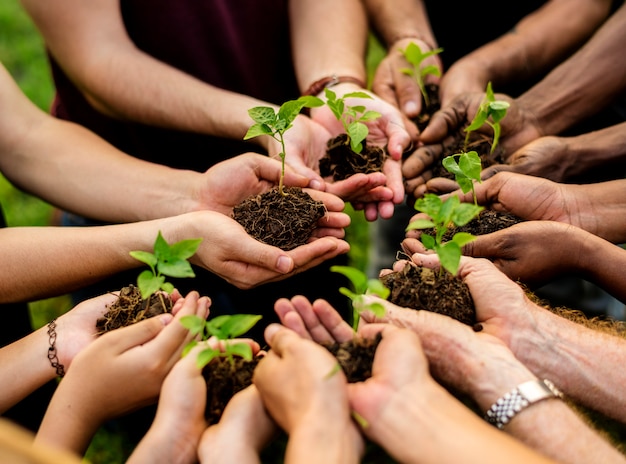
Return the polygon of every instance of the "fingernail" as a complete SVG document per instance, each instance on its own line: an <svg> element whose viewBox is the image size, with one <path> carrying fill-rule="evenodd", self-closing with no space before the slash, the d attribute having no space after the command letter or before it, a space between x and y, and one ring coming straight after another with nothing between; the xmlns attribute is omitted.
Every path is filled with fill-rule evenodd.
<svg viewBox="0 0 626 464"><path fill-rule="evenodd" d="M277 266L277 270L280 272L285 274L291 271L293 262L292 258L288 256L283 256L278 257Z"/></svg>
<svg viewBox="0 0 626 464"><path fill-rule="evenodd" d="M310 189L321 190L322 184L319 180L311 180L309 184Z"/></svg>
<svg viewBox="0 0 626 464"><path fill-rule="evenodd" d="M404 106L404 113L410 116L412 116L416 114L418 109L417 106L416 102L412 101L408 101Z"/></svg>

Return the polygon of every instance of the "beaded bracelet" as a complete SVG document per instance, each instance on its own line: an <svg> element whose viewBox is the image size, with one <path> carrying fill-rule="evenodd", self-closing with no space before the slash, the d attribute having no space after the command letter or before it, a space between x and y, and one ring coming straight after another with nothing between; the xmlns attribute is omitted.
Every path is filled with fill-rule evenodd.
<svg viewBox="0 0 626 464"><path fill-rule="evenodd" d="M495 402L485 414L484 419L491 424L501 429L518 413L527 407L540 401L551 398L563 398L562 394L555 386L552 382L546 379L542 380L535 379L523 383L501 397Z"/></svg>
<svg viewBox="0 0 626 464"><path fill-rule="evenodd" d="M56 375L62 378L65 374L64 366L59 361L56 348L56 340L57 336L56 329L56 318L48 322L48 328L47 332L49 339L48 358L52 367L56 369Z"/></svg>

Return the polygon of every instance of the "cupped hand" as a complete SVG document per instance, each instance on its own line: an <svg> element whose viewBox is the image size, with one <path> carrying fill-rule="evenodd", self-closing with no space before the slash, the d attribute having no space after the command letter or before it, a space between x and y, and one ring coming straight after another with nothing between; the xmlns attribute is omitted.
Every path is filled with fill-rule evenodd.
<svg viewBox="0 0 626 464"><path fill-rule="evenodd" d="M282 324L304 338L310 339L318 343L348 342L354 338L354 330L326 300L319 299L311 303L305 296L297 295L290 299L284 298L279 299L275 302L274 309Z"/></svg>
<svg viewBox="0 0 626 464"><path fill-rule="evenodd" d="M185 233L186 238L199 236L204 238L195 255L191 258L191 262L211 271L239 288L248 289L266 283L281 280L311 268L327 260L348 252L351 247L343 238L345 234L343 229L349 225L350 219L347 214L336 211L329 211L320 221L320 227L314 231L314 235L309 243L288 251L262 243L248 234L242 226L233 219L222 214L208 211L202 211L176 217L175 228L180 228L181 220L190 225ZM330 194L315 191L314 195L319 198ZM340 200L332 207L344 203Z"/></svg>
<svg viewBox="0 0 626 464"><path fill-rule="evenodd" d="M278 430L277 426L268 414L264 406L259 393L253 384L233 396L228 403L218 423L209 427L202 435L198 449L198 456L201 463L240 463L253 464L260 463L259 455Z"/></svg>
<svg viewBox="0 0 626 464"><path fill-rule="evenodd" d="M579 173L577 160L572 155L565 138L553 136L546 136L534 140L523 146L508 157L506 164L493 165L481 171L481 177L486 180L499 172L511 172L544 178L556 182L563 182Z"/></svg>
<svg viewBox="0 0 626 464"><path fill-rule="evenodd" d="M278 185L281 173L282 165L280 160L256 153L246 153L215 164L202 175L204 183L196 194L200 196L200 204L202 208L230 215L234 207L242 201L251 196L263 193ZM310 178L297 172L289 166L285 166L285 172L284 185L305 188L309 184Z"/></svg>
<svg viewBox="0 0 626 464"><path fill-rule="evenodd" d="M376 69L372 84L372 90L385 101L398 108L409 118L416 118L420 113L423 106L423 98L415 78L401 71L411 67L401 52L411 43L417 44L423 54L431 50L431 46L418 39L407 38L395 42ZM423 60L422 66L434 65L441 70L443 69L441 61L437 54ZM426 78L427 83L439 83L439 77L429 74Z"/></svg>

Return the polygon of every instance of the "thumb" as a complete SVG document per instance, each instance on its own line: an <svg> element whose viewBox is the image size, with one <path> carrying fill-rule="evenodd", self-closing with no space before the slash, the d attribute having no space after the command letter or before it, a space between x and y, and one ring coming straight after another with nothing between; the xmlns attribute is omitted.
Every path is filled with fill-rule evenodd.
<svg viewBox="0 0 626 464"><path fill-rule="evenodd" d="M170 313L155 316L109 332L101 336L101 338L107 337L107 341L120 353L132 348L146 343L153 339L172 321L173 317Z"/></svg>

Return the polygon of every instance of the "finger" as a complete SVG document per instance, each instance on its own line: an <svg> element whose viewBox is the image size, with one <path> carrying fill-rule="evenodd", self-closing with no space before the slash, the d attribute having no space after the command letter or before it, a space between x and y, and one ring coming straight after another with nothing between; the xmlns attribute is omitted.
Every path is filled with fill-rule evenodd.
<svg viewBox="0 0 626 464"><path fill-rule="evenodd" d="M313 303L313 309L318 319L326 330L334 340L340 343L346 342L352 340L354 336L354 332L351 326L346 322L332 305L325 300L319 299ZM319 343L321 341L316 339Z"/></svg>
<svg viewBox="0 0 626 464"><path fill-rule="evenodd" d="M296 309L292 301L286 298L281 298L275 302L274 309L279 318L279 319L284 326L292 330L302 337L305 338L311 339L311 336L300 314Z"/></svg>
<svg viewBox="0 0 626 464"><path fill-rule="evenodd" d="M128 326L108 332L102 335L101 338L106 337L109 344L115 353L122 353L132 348L146 343L154 339L172 320L172 314L165 313L149 318Z"/></svg>

